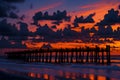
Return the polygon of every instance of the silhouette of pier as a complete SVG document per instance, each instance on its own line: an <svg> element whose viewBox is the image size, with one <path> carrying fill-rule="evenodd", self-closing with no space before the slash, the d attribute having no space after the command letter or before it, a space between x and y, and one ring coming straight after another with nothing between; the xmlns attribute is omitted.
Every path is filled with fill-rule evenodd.
<svg viewBox="0 0 120 80"><path fill-rule="evenodd" d="M110 54L110 46L108 45L106 45L106 48L101 48L97 46L94 48L87 47L81 48L75 48L67 49L69 48L64 49L60 48L62 49L44 49L28 50L24 51L12 52L7 52L6 55L7 53L7 58L9 59L18 60L22 60L26 62L34 62L49 63L94 63L105 64L109 64L111 63Z"/></svg>

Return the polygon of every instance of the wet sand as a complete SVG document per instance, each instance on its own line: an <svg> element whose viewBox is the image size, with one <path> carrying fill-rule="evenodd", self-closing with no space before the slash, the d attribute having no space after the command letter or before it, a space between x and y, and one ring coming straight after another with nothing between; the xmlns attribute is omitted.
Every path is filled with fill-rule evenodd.
<svg viewBox="0 0 120 80"><path fill-rule="evenodd" d="M38 63L40 64L36 63L21 63L14 61L2 58L4 59L1 59L0 57L0 80L50 80L44 78L45 76L49 77L51 76L55 78L56 79L49 79L52 80L72 80L71 78L72 76L71 76L73 74L73 76L75 75L76 75L76 79L74 80L110 80L108 79L115 80L120 80L120 67L118 66L113 66L115 65L110 66L102 65L83 64L84 65L79 64L63 65L48 64ZM66 76L69 76L70 77L69 79L65 77L67 73L70 73ZM92 79L94 76L94 78L98 77L98 79ZM71 74L71 75L68 75L70 74ZM42 78L41 76L42 74ZM61 76L62 74L62 78ZM92 77L89 77L90 76Z"/></svg>
<svg viewBox="0 0 120 80"><path fill-rule="evenodd" d="M7 73L0 71L0 80L31 80L31 79L27 77L23 77L18 75L15 75Z"/></svg>

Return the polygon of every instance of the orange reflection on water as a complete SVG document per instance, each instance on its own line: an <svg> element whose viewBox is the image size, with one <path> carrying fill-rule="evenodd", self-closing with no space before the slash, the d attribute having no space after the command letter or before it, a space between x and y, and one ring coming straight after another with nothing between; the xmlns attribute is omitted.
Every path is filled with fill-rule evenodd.
<svg viewBox="0 0 120 80"><path fill-rule="evenodd" d="M44 79L49 79L49 78L48 74L44 74L43 77L44 75Z"/></svg>
<svg viewBox="0 0 120 80"><path fill-rule="evenodd" d="M87 74L83 74L83 78L87 78Z"/></svg>
<svg viewBox="0 0 120 80"><path fill-rule="evenodd" d="M36 77L35 73L31 73L33 72L29 73L28 72L28 76L35 78Z"/></svg>
<svg viewBox="0 0 120 80"><path fill-rule="evenodd" d="M76 80L76 74L74 73L72 73L71 78L72 80Z"/></svg>
<svg viewBox="0 0 120 80"><path fill-rule="evenodd" d="M102 75L95 76L94 74L90 74L88 75L90 80L107 80L105 76L100 76Z"/></svg>
<svg viewBox="0 0 120 80"><path fill-rule="evenodd" d="M106 77L104 76L98 76L98 80L106 80Z"/></svg>
<svg viewBox="0 0 120 80"><path fill-rule="evenodd" d="M49 80L55 80L54 76L50 75L49 78Z"/></svg>
<svg viewBox="0 0 120 80"><path fill-rule="evenodd" d="M59 76L63 76L63 71L59 70L58 72Z"/></svg>
<svg viewBox="0 0 120 80"><path fill-rule="evenodd" d="M53 74L48 75L47 73L43 74L42 74L37 73L39 74L35 73L37 74L31 72L27 74L29 75L27 76L34 78L42 80L40 79L44 80L42 79L47 80L62 80L60 79L64 80L62 79L67 80L65 79L75 80L79 79L82 80L80 79L91 80L117 80L115 79L104 76L92 74L84 74L73 72L65 72L61 70L57 71L56 70L56 75L51 75Z"/></svg>
<svg viewBox="0 0 120 80"><path fill-rule="evenodd" d="M66 71L65 76L67 79L70 78L70 74L71 73L67 72Z"/></svg>
<svg viewBox="0 0 120 80"><path fill-rule="evenodd" d="M90 80L94 80L94 74L90 74L89 76Z"/></svg>
<svg viewBox="0 0 120 80"><path fill-rule="evenodd" d="M41 78L41 75L39 74L37 74L37 78Z"/></svg>

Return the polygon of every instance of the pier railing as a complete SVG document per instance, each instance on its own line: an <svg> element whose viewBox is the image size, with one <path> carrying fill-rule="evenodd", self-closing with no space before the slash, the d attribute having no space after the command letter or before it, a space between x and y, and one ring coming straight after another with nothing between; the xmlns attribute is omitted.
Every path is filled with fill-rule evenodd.
<svg viewBox="0 0 120 80"><path fill-rule="evenodd" d="M83 48L75 48L67 49L69 48L64 49L60 48L62 49L44 49L28 50L24 51L10 52L5 53L7 54L7 58L10 59L18 60L22 60L26 62L34 62L49 63L97 63L106 64L110 64L111 61L110 56L110 46L107 45L106 48L101 48L97 46L94 48L87 47Z"/></svg>

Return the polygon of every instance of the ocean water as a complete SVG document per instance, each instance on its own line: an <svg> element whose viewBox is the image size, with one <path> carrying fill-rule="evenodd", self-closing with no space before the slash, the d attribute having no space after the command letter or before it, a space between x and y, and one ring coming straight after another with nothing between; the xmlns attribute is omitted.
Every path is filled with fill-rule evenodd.
<svg viewBox="0 0 120 80"><path fill-rule="evenodd" d="M89 64L58 64L42 63L24 63L20 61L15 61L9 60L2 58L0 60L0 71L1 71L12 74L29 77L34 80L120 80L120 57L118 56L113 56L111 57L112 61L111 65L105 65Z"/></svg>

